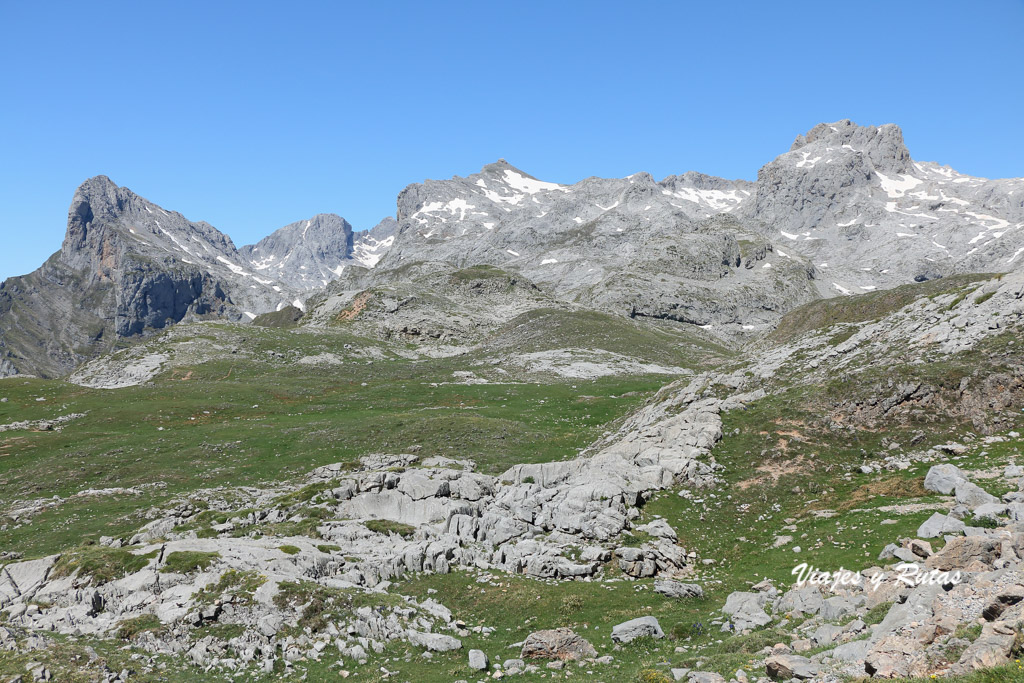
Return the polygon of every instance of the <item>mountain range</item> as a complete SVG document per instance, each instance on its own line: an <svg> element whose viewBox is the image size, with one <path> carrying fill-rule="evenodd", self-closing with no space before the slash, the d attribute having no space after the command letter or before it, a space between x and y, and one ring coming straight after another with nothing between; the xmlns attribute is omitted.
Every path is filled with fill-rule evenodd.
<svg viewBox="0 0 1024 683"><path fill-rule="evenodd" d="M897 125L863 127L846 120L817 126L795 140L791 148L761 168L755 182L717 178L690 171L658 181L645 172L618 179L587 178L570 186L542 181L500 159L472 175L409 185L398 195L396 214L367 232L356 232L340 215L320 214L285 226L255 244L236 248L230 238L209 225L164 209L99 175L74 191L62 248L34 272L0 283L0 375L64 376L88 359L184 320L222 319L243 322L290 307L306 313L308 301L337 313L373 287L402 293L390 314L403 315L431 293L444 296L459 319L466 296L436 292L437 277L470 267L498 268L546 302L694 326L726 345L769 332L787 310L816 299L856 294L963 273L1009 271L1024 261L1024 179L991 180L964 175L935 163L913 161ZM467 327L435 321L442 329L414 338L463 342ZM410 328L409 319L390 328Z"/></svg>

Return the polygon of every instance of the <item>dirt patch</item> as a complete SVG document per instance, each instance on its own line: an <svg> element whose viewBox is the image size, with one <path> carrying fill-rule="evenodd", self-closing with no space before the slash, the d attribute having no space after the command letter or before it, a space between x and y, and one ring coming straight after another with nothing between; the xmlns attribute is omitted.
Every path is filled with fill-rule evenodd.
<svg viewBox="0 0 1024 683"><path fill-rule="evenodd" d="M806 469L805 465L806 459L802 454L795 458L765 462L758 466L756 470L760 475L737 483L740 490L745 490L755 485L771 482L775 483L783 476L800 473ZM785 447L780 444L780 449Z"/></svg>
<svg viewBox="0 0 1024 683"><path fill-rule="evenodd" d="M878 497L892 497L910 499L930 495L924 487L924 478L905 479L896 476L862 485L853 491L848 498L838 506L837 510L846 511L858 507Z"/></svg>
<svg viewBox="0 0 1024 683"><path fill-rule="evenodd" d="M369 292L361 292L355 296L350 306L343 310L337 315L336 320L340 322L353 320L361 314L366 307L373 295Z"/></svg>

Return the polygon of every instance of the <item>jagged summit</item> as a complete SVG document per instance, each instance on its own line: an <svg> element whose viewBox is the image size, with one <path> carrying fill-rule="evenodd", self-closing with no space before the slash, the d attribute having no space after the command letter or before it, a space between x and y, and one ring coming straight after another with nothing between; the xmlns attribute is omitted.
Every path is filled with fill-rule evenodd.
<svg viewBox="0 0 1024 683"><path fill-rule="evenodd" d="M353 246L353 227L343 218L334 213L316 215L309 219L292 223L276 231L254 245L243 246L239 251L244 262L263 276L282 281L300 290L308 290L322 286L341 273L346 265L350 265Z"/></svg>
<svg viewBox="0 0 1024 683"><path fill-rule="evenodd" d="M797 136L789 152L803 151L803 160L839 149L866 154L874 168L892 173L906 173L910 171L911 157L905 145L901 128L894 124L886 124L879 126L860 126L848 119L831 123L820 123L805 134Z"/></svg>

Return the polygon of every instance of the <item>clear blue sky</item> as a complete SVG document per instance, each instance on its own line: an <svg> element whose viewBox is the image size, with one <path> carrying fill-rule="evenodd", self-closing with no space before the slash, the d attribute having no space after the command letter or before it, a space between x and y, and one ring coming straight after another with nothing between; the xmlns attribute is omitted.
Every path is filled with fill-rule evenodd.
<svg viewBox="0 0 1024 683"><path fill-rule="evenodd" d="M690 170L753 180L759 167L787 149L795 136L819 122L849 117L861 124L899 123L914 158L950 164L962 172L990 177L1024 176L1024 2L1010 2L601 2L217 2L3 2L0 12L0 278L32 270L61 245L71 195L82 180L100 173L167 208L211 223L242 245L317 212L338 212L362 230L393 213L396 194L408 183L472 173L500 156L541 179L569 183L591 175L620 177L644 169L658 178Z"/></svg>

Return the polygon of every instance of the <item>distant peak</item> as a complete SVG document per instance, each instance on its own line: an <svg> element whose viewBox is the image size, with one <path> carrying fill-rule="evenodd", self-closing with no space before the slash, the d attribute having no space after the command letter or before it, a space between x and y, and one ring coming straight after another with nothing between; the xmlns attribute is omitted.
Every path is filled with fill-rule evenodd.
<svg viewBox="0 0 1024 683"><path fill-rule="evenodd" d="M336 224L345 225L349 223L345 218L337 214L329 212L330 213L319 213L307 219L315 224Z"/></svg>
<svg viewBox="0 0 1024 683"><path fill-rule="evenodd" d="M89 223L96 217L110 218L122 211L127 200L135 195L129 190L118 186L105 175L98 175L84 181L75 191L69 211L69 227L75 223Z"/></svg>
<svg viewBox="0 0 1024 683"><path fill-rule="evenodd" d="M803 135L798 135L790 148L791 152L815 143L824 143L825 147L848 148L866 154L876 168L887 172L904 173L909 172L911 157L904 143L902 130L899 126L891 123L878 126L861 126L847 118L833 123L820 123Z"/></svg>
<svg viewBox="0 0 1024 683"><path fill-rule="evenodd" d="M524 177L536 180L536 178L513 166L505 158L500 158L495 162L485 165L481 170L481 175L491 175L504 176L505 171L510 171Z"/></svg>
<svg viewBox="0 0 1024 683"><path fill-rule="evenodd" d="M101 174L92 177L83 182L81 186L91 186L106 185L116 187L118 186L106 175Z"/></svg>
<svg viewBox="0 0 1024 683"><path fill-rule="evenodd" d="M845 142L855 139L867 141L873 138L885 138L898 140L902 144L902 130L895 124L884 124L880 126L861 126L849 119L845 119L834 122L818 124L809 130L806 134L797 136L790 151L798 149L814 142L833 139Z"/></svg>
<svg viewBox="0 0 1024 683"><path fill-rule="evenodd" d="M122 189L108 177L104 175L98 175L89 178L80 184L76 190L76 194L83 195L89 197L108 195L113 194Z"/></svg>

